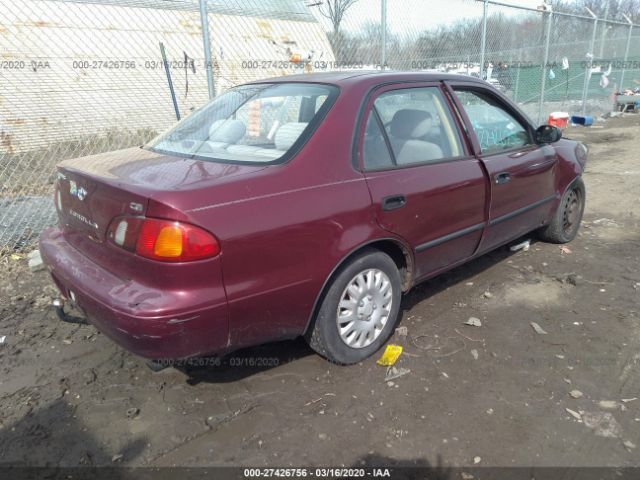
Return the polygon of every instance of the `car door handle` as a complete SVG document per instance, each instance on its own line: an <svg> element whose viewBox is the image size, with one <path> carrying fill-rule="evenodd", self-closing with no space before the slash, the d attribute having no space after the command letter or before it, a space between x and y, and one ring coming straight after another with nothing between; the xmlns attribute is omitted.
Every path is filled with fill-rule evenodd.
<svg viewBox="0 0 640 480"><path fill-rule="evenodd" d="M404 207L406 204L406 197L403 195L391 195L393 196L388 196L382 199L382 209L385 211L390 211L398 209Z"/></svg>
<svg viewBox="0 0 640 480"><path fill-rule="evenodd" d="M507 183L511 180L511 176L510 173L506 172L502 172L495 175L495 183L498 184L503 184Z"/></svg>

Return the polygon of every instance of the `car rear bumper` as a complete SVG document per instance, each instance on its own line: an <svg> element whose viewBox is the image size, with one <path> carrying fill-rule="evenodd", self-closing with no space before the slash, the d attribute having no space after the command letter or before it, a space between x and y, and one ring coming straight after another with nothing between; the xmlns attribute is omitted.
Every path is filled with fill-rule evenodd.
<svg viewBox="0 0 640 480"><path fill-rule="evenodd" d="M153 359L177 359L222 352L228 349L229 334L227 302L222 283L201 289L196 292L188 292L150 287L132 279L122 279L98 265L71 245L65 238L63 232L55 227L44 231L40 240L41 255L62 295L68 299L72 297L77 305L85 314L88 321L122 347L140 356ZM206 305L202 301L203 297L207 299Z"/></svg>

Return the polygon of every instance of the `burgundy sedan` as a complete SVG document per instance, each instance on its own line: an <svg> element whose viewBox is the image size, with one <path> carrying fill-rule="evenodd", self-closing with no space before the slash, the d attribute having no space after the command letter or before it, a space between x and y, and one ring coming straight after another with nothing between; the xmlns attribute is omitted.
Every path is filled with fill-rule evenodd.
<svg viewBox="0 0 640 480"><path fill-rule="evenodd" d="M561 132L550 125L537 128L517 106L485 82L468 77L442 74L383 72L344 72L290 76L247 84L229 90L141 148L135 148L66 161L59 165L55 196L60 225L41 234L41 253L64 299L74 303L99 330L130 351L150 359L175 359L216 354L275 340L304 336L314 350L332 361L348 365L372 355L387 341L398 321L402 294L418 283L533 231L544 240L557 243L571 242L578 230L585 203L585 190L581 177L586 161L586 149L581 143L561 138Z"/></svg>

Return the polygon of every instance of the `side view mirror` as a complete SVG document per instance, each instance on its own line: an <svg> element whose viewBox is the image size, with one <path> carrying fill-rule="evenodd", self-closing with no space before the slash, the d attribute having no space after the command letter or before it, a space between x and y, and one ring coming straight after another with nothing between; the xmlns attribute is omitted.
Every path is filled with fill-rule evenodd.
<svg viewBox="0 0 640 480"><path fill-rule="evenodd" d="M548 125L541 125L535 132L535 139L536 143L541 144L547 144L554 143L558 141L562 138L562 131L558 128L554 126Z"/></svg>

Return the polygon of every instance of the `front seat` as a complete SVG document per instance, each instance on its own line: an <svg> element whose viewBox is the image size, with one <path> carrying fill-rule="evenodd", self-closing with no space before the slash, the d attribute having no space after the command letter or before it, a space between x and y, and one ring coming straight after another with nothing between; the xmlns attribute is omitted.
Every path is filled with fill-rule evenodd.
<svg viewBox="0 0 640 480"><path fill-rule="evenodd" d="M433 121L430 113L422 110L408 109L400 109L394 115L389 126L389 139L398 165L427 162L428 161L442 159L444 156L441 148L434 143L428 142L420 139L431 131Z"/></svg>

